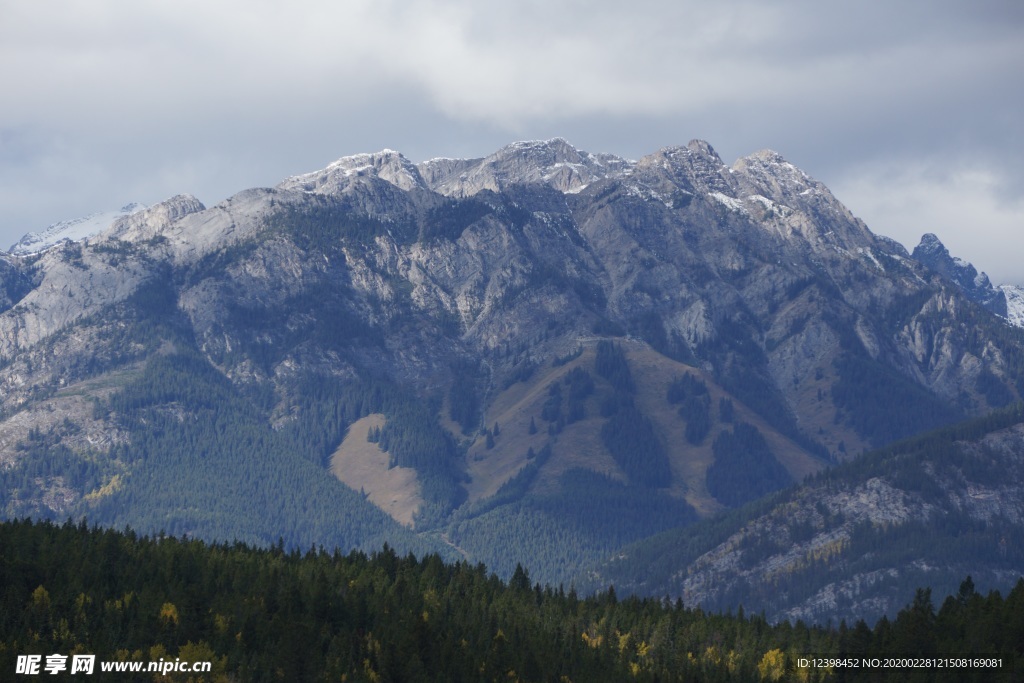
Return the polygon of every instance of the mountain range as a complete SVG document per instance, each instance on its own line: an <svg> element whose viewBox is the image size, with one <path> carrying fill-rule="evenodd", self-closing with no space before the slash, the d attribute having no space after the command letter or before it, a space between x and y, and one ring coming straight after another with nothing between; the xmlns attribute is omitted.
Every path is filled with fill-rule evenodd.
<svg viewBox="0 0 1024 683"><path fill-rule="evenodd" d="M1024 393L1024 339L1016 289L998 289L929 235L914 252L873 233L824 186L774 152L760 151L726 166L706 141L665 148L636 161L581 151L557 139L512 144L482 159L435 159L416 165L394 150L351 156L268 188L247 189L209 208L187 194L116 218L98 234L0 256L0 508L5 516L70 517L152 533L297 546L393 547L479 561L506 577L521 563L540 581L580 584L607 574L607 559L659 535L712 523L724 513L803 481L819 482L857 462L860 454L1015 403ZM992 518L1011 519L1016 499L997 500ZM679 584L661 583L697 601L719 599ZM615 582L641 586L636 574Z"/></svg>

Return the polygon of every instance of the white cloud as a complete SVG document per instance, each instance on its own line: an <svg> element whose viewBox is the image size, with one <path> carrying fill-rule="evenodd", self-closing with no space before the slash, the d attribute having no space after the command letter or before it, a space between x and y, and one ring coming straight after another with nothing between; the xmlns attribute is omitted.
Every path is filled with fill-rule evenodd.
<svg viewBox="0 0 1024 683"><path fill-rule="evenodd" d="M868 96L907 97L914 91L935 86L934 80L992 63L994 50L1022 54L1017 35L949 40L936 50L937 37L927 24L903 25L899 16L872 16L873 27L866 26L862 8L845 14L810 3L671 3L648 0L633 3L529 2L482 3L459 0L325 2L317 0L286 4L264 0L149 2L63 0L42 5L6 3L0 36L0 78L11 100L0 121L67 123L73 113L89 126L130 122L286 113L287 105L337 107L347 100L366 101L381 87L410 88L452 118L490 121L514 131L537 119L603 114L660 115L695 113L717 105L748 106L768 102L852 102Z"/></svg>
<svg viewBox="0 0 1024 683"><path fill-rule="evenodd" d="M947 162L931 164L874 165L857 169L832 187L835 194L876 233L895 238L912 251L924 233L935 233L953 255L973 263L978 270L987 272L994 283L1024 283L1024 263L1020 260L1024 250L1024 202L1019 198L1008 198L1005 189L1005 178L989 168Z"/></svg>
<svg viewBox="0 0 1024 683"><path fill-rule="evenodd" d="M922 0L849 6L805 0L707 2L692 0L636 0L628 4L598 0L511 0L497 4L463 0L296 0L217 0L51 0L43 4L0 0L0 179L4 184L0 236L75 215L189 191L210 203L254 183L269 183L349 153L394 147L417 159L438 155L483 155L514 139L561 135L588 149L634 156L699 136L713 142L727 160L768 146L830 182L847 175L847 166L920 157L950 145L972 145L982 155L1024 156L1017 71L1024 58L1021 3L1007 0Z"/></svg>

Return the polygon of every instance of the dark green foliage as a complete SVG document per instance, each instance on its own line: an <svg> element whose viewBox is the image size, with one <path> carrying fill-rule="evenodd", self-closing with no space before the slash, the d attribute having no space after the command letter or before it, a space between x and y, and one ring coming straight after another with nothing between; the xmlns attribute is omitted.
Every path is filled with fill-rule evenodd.
<svg viewBox="0 0 1024 683"><path fill-rule="evenodd" d="M642 486L655 488L667 485L671 480L671 470L666 452L655 431L651 422L633 404L621 408L607 419L601 430L602 441L617 463L633 483Z"/></svg>
<svg viewBox="0 0 1024 683"><path fill-rule="evenodd" d="M282 232L290 237L298 247L308 252L327 253L334 252L343 242L360 243L372 242L375 237L388 234L399 242L413 242L417 236L416 222L410 218L386 221L368 214L350 203L348 199L309 193L301 207L283 206L264 220L269 233ZM382 183L382 188L391 189L388 183Z"/></svg>
<svg viewBox="0 0 1024 683"><path fill-rule="evenodd" d="M609 417L615 414L622 408L632 407L634 403L632 395L617 392L613 392L602 396L599 405L599 412L602 417Z"/></svg>
<svg viewBox="0 0 1024 683"><path fill-rule="evenodd" d="M502 484L494 495L461 508L454 514L457 519L468 519L482 515L501 506L518 501L524 497L540 469L548 460L553 452L550 443L535 453L531 447L527 454L528 463L511 478Z"/></svg>
<svg viewBox="0 0 1024 683"><path fill-rule="evenodd" d="M844 419L873 444L878 446L955 421L962 416L945 402L893 370L865 356L847 351L834 362L838 378L831 391L834 403L845 412Z"/></svg>
<svg viewBox="0 0 1024 683"><path fill-rule="evenodd" d="M675 378L668 387L666 398L670 404L682 404L679 409L679 415L686 421L685 436L688 442L694 445L699 445L708 434L713 424L710 411L710 398L705 382L692 374L685 374Z"/></svg>
<svg viewBox="0 0 1024 683"><path fill-rule="evenodd" d="M778 462L760 433L755 427L746 423L739 423L732 429L720 433L713 445L715 460L707 471L707 484L709 492L723 504L734 507L791 484L793 480L783 466Z"/></svg>
<svg viewBox="0 0 1024 683"><path fill-rule="evenodd" d="M669 403L674 405L683 402L688 396L702 396L707 395L707 387L705 382L694 375L688 374L683 374L673 379L668 388L666 394L666 399Z"/></svg>
<svg viewBox="0 0 1024 683"><path fill-rule="evenodd" d="M594 380L588 371L580 367L576 367L565 376L564 383L569 386L568 397L568 405L566 422L570 424L586 417L585 401L594 391Z"/></svg>
<svg viewBox="0 0 1024 683"><path fill-rule="evenodd" d="M228 329L235 331L235 348L216 360L231 365L239 362L244 358L249 358L268 373L298 345L313 342L325 349L346 349L356 346L379 346L384 344L383 331L367 322L352 310L348 288L325 280L277 303L246 305L235 303L228 307L225 323Z"/></svg>
<svg viewBox="0 0 1024 683"><path fill-rule="evenodd" d="M374 411L386 414L386 424L369 436L391 455L392 463L417 469L426 503L421 510L421 524L429 525L462 502L460 451L436 420L436 403L417 399L386 384L353 384L342 386L317 378L302 379L295 385L297 419L274 431L258 405L248 401L223 375L195 353L154 356L143 373L113 395L107 408L131 435L131 446L118 446L105 462L132 463L119 488L76 512L116 526L127 523L147 531L164 530L212 539L238 539L266 545L283 535L291 545L326 541L347 549L384 536L407 547L420 547L419 541L325 471L329 457L351 422ZM87 491L97 486L92 480L83 482Z"/></svg>
<svg viewBox="0 0 1024 683"><path fill-rule="evenodd" d="M13 466L0 469L0 511L6 516L30 512L36 516L58 518L49 508L27 509L22 501L31 500L39 496L40 491L52 485L88 492L98 489L119 470L116 464L100 457L96 453L78 454L56 441L67 431L58 428L44 434L37 429L31 430L27 441L17 444L18 458Z"/></svg>
<svg viewBox="0 0 1024 683"><path fill-rule="evenodd" d="M735 414L734 405L731 399L725 397L719 398L719 421L726 423L732 423Z"/></svg>
<svg viewBox="0 0 1024 683"><path fill-rule="evenodd" d="M686 422L685 437L688 442L696 446L702 443L712 427L712 421L709 408L710 400L708 396L690 396L685 399L679 410L679 414Z"/></svg>
<svg viewBox="0 0 1024 683"><path fill-rule="evenodd" d="M995 408L1002 407L1014 401L1015 397L1013 393L1001 379L999 379L987 366L982 368L976 380L976 385L977 391L983 395L990 406Z"/></svg>
<svg viewBox="0 0 1024 683"><path fill-rule="evenodd" d="M798 427L796 419L772 378L764 351L753 341L760 333L742 318L735 320L726 318L719 323L719 337L702 344L697 350L697 356L710 360L714 368L716 382L731 393L738 400L761 416L774 428L792 439L809 451L823 457L827 457L827 449L802 432Z"/></svg>
<svg viewBox="0 0 1024 683"><path fill-rule="evenodd" d="M633 322L632 326L638 336L646 341L656 350L667 355L669 345L663 322L660 316L655 311L648 311Z"/></svg>
<svg viewBox="0 0 1024 683"><path fill-rule="evenodd" d="M639 470L643 467L641 463L650 461L659 473L664 473L668 457L663 458L663 452L649 421L642 417L634 404L633 394L635 387L630 369L620 345L607 341L598 341L595 363L596 372L611 384L611 391L600 398L599 409L601 416L609 419L602 428L602 440L615 457L628 461ZM629 453L629 437L639 435L644 442L642 454ZM665 465L656 464L665 458Z"/></svg>
<svg viewBox="0 0 1024 683"><path fill-rule="evenodd" d="M523 361L517 365L513 371L507 376L502 389L507 389L516 383L528 381L537 368L536 364L530 361Z"/></svg>
<svg viewBox="0 0 1024 683"><path fill-rule="evenodd" d="M487 204L474 198L449 199L440 205L427 210L421 224L419 235L420 242L438 238L449 240L457 240L462 234L466 228L493 212L493 208Z"/></svg>
<svg viewBox="0 0 1024 683"><path fill-rule="evenodd" d="M453 421L459 424L464 434L468 434L476 430L480 423L480 399L477 385L478 381L478 372L476 367L463 363L453 367L453 382L448 394L449 413Z"/></svg>
<svg viewBox="0 0 1024 683"><path fill-rule="evenodd" d="M625 328L621 325L605 318L599 318L592 326L592 332L596 335L619 337L625 336L626 332Z"/></svg>
<svg viewBox="0 0 1024 683"><path fill-rule="evenodd" d="M0 534L0 670L11 673L19 655L87 652L99 662L189 659L213 662L212 680L240 680L258 683L281 680L424 681L563 681L620 682L761 680L757 670L769 651L779 650L781 668L793 677L796 657L983 656L999 659L998 668L907 671L903 668L845 668L822 680L812 669L810 680L900 682L920 680L1018 681L1024 665L1024 580L1006 594L979 595L969 578L935 611L932 591L924 587L892 621L825 628L786 623L772 626L759 617L717 615L659 599L623 597L613 587L588 597L531 583L531 575L521 564L509 569L507 585L481 565L447 564L437 555L401 556L387 546L375 553L286 552L279 546L260 551L240 544L209 546L197 541L147 537L81 526L4 522ZM118 680L152 680L118 674Z"/></svg>
<svg viewBox="0 0 1024 683"><path fill-rule="evenodd" d="M579 346L571 352L563 356L556 357L552 362L552 367L560 367L578 358L582 355L583 350L583 346Z"/></svg>
<svg viewBox="0 0 1024 683"><path fill-rule="evenodd" d="M597 374L607 379L614 389L620 393L632 393L634 389L634 384L630 369L620 345L602 339L597 345L597 353L595 363L595 369Z"/></svg>
<svg viewBox="0 0 1024 683"><path fill-rule="evenodd" d="M541 418L549 422L562 422L562 389L560 384L556 382L548 386L548 397L546 398L541 410Z"/></svg>
<svg viewBox="0 0 1024 683"><path fill-rule="evenodd" d="M613 548L671 527L689 524L697 519L695 512L685 501L652 491L645 486L628 485L602 474L588 470L576 469L565 472L561 478L561 495L540 500L538 507L580 529L585 529L595 537L607 532L609 537L605 542Z"/></svg>
<svg viewBox="0 0 1024 683"><path fill-rule="evenodd" d="M575 582L587 568L626 544L676 526L689 524L697 519L696 513L685 501L649 488L623 483L599 473L580 469L569 470L560 477L557 493L528 493L537 473L551 456L547 445L493 496L459 510L448 532L451 539L466 551L483 560L501 576L510 577L517 562L527 562L531 574L549 582Z"/></svg>
<svg viewBox="0 0 1024 683"><path fill-rule="evenodd" d="M386 420L377 438L378 446L389 454L391 466L411 467L418 472L425 504L421 509L417 521L418 527L428 527L438 523L465 499L465 492L460 485L463 476L461 469L462 452L449 433L437 423L438 404L433 401L415 400L392 386L374 389L381 398L369 412L384 412Z"/></svg>
<svg viewBox="0 0 1024 683"><path fill-rule="evenodd" d="M326 459L351 421L376 410L401 414L387 388L350 387L347 391L309 380L301 393L307 403L298 420L279 430L272 429L259 409L241 396L231 383L205 360L193 353L153 356L143 373L110 397L109 409L130 435L130 444L114 448L113 459L130 465L119 487L92 503L78 507L77 514L116 527L129 524L149 534L161 531L219 540L238 540L266 546L284 536L291 547L323 543L347 549L388 538L409 548L423 547L421 542L356 493L325 472Z"/></svg>

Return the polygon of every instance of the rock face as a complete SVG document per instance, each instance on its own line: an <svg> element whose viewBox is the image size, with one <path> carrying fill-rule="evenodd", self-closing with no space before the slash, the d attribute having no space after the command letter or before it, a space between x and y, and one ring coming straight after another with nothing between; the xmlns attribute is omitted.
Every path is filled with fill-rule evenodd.
<svg viewBox="0 0 1024 683"><path fill-rule="evenodd" d="M371 178L379 178L405 191L426 188L418 168L398 152L391 150L384 150L374 154L360 154L341 158L322 170L291 177L279 184L279 188L329 195L342 193L353 184L359 185L360 179Z"/></svg>
<svg viewBox="0 0 1024 683"><path fill-rule="evenodd" d="M332 387L383 383L434 412L415 423L459 460L442 471L419 472L431 524L448 523L465 491L524 496L571 491L580 468L623 484L634 502L650 500L598 438L611 409L589 397L590 431L539 418L552 386L570 382L569 369L596 373L596 352L601 343L615 342L647 383L628 399L649 441L665 452L673 473L659 494L708 515L724 506L705 486L714 436L730 428L725 411L755 425L793 479L875 446L1018 400L1024 390L1021 336L973 300L959 282L937 275L893 241L873 234L824 186L774 152L760 151L727 166L706 141L665 148L635 161L581 151L559 139L510 145L481 160L434 160L416 165L394 150L344 157L322 170L288 178L275 187L245 190L211 207L184 195L119 219L99 234L31 256L0 259L0 431L7 435L0 457L15 467L28 458L17 443L32 430L25 411L39 414L72 395L91 397L95 411L78 410L44 442L93 462L103 459L74 434L118 434L114 442L144 441L125 415L103 410L110 395L167 354L192 353L276 432L309 417L312 400ZM665 408L663 383L679 373L695 373L707 387L712 434L698 445L686 441L677 407ZM187 425L194 409L170 399L160 410ZM597 531L586 553L621 543ZM46 481L17 498L42 506ZM129 465L111 465L122 487L132 487ZM653 514L628 533L670 522ZM497 413L508 417L495 444L494 424ZM596 392L611 392L609 379L601 378ZM883 485L864 496L889 496ZM443 488L447 503L429 498ZM528 486L520 472L535 473Z"/></svg>
<svg viewBox="0 0 1024 683"><path fill-rule="evenodd" d="M561 192L576 193L596 181L608 178L620 178L630 173L635 163L610 154L592 154L578 150L561 138L549 140L513 143L482 159L467 160L441 159L430 160L419 165L420 172L432 190L448 196L461 197L471 196L483 190L499 192L512 185L530 183L544 183Z"/></svg>
<svg viewBox="0 0 1024 683"><path fill-rule="evenodd" d="M960 287L970 299L980 304L1000 316L1007 317L1007 301L1003 292L992 285L986 273L979 273L973 265L958 258L952 256L936 235L929 233L923 236L920 243L913 251L912 257L933 271L948 279Z"/></svg>

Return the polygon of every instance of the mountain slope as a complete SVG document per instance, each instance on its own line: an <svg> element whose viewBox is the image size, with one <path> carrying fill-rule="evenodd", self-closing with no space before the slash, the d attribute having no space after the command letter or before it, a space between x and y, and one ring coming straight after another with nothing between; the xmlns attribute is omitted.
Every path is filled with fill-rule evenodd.
<svg viewBox="0 0 1024 683"><path fill-rule="evenodd" d="M532 558L536 577L557 581L628 542L717 513L869 448L1019 400L1024 384L1024 336L916 261L892 240L876 236L822 185L774 152L758 152L727 167L705 141L664 149L634 162L576 150L562 140L514 144L482 160L437 160L416 166L395 151L352 156L269 188L246 190L209 208L185 194L119 220L103 233L29 257L7 257L0 272L7 297L0 309L0 457L5 466L0 505L5 515L75 516L158 531L161 525L209 538L364 546L392 535L403 548L421 543L481 559L508 575L522 558ZM382 415L375 449L355 449L396 470L414 470L418 501L384 501L401 525L372 504L392 494L363 477L363 497L329 470L352 422ZM279 515L252 516L254 500L272 505L276 481L287 504ZM203 402L205 394L224 396L223 415ZM196 488L175 483L179 469Z"/></svg>
<svg viewBox="0 0 1024 683"><path fill-rule="evenodd" d="M953 592L966 573L981 587L1010 586L1024 574L1024 552L1011 540L1024 534L1024 407L1021 403L988 416L877 451L811 478L803 485L775 495L718 520L667 533L624 550L590 577L599 586L613 581L619 589L651 595L681 596L686 603L712 609L733 608L740 603L750 611L764 611L770 620L875 619L886 613L890 618L924 584L940 594Z"/></svg>

